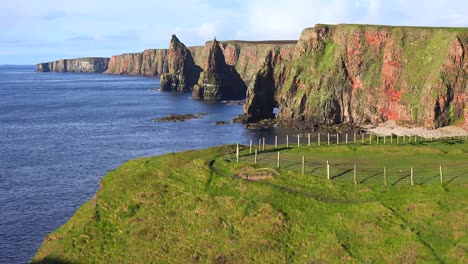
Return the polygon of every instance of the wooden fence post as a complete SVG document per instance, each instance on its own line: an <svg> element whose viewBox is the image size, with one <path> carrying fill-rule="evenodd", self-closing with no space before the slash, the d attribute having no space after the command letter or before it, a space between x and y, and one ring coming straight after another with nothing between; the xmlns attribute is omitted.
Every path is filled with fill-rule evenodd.
<svg viewBox="0 0 468 264"><path fill-rule="evenodd" d="M379 143L379 135L377 135L376 142L377 140L377 146Z"/></svg>
<svg viewBox="0 0 468 264"><path fill-rule="evenodd" d="M308 134L308 145L310 148L311 144L311 137L309 132Z"/></svg>
<svg viewBox="0 0 468 264"><path fill-rule="evenodd" d="M328 159L327 162L327 179L330 180L330 167Z"/></svg>
<svg viewBox="0 0 468 264"><path fill-rule="evenodd" d="M320 133L318 133L318 146L320 146Z"/></svg>
<svg viewBox="0 0 468 264"><path fill-rule="evenodd" d="M305 171L305 156L302 156L302 175L304 175Z"/></svg>
<svg viewBox="0 0 468 264"><path fill-rule="evenodd" d="M440 175L440 182L443 183L443 173L442 166L441 164L439 169Z"/></svg>
<svg viewBox="0 0 468 264"><path fill-rule="evenodd" d="M275 136L275 150L277 147L277 136Z"/></svg>
<svg viewBox="0 0 468 264"><path fill-rule="evenodd" d="M388 185L387 178L386 167L384 167L384 186L387 187Z"/></svg>
<svg viewBox="0 0 468 264"><path fill-rule="evenodd" d="M361 134L361 143L364 144L364 135L366 134Z"/></svg>
<svg viewBox="0 0 468 264"><path fill-rule="evenodd" d="M399 143L399 136L397 136L397 146Z"/></svg>
<svg viewBox="0 0 468 264"><path fill-rule="evenodd" d="M328 145L330 145L330 134L329 133L327 134L328 140Z"/></svg>
<svg viewBox="0 0 468 264"><path fill-rule="evenodd" d="M300 146L300 135L298 132L297 139L297 145L299 149Z"/></svg>
<svg viewBox="0 0 468 264"><path fill-rule="evenodd" d="M337 141L336 140L338 146L339 142L339 133L336 133Z"/></svg>
<svg viewBox="0 0 468 264"><path fill-rule="evenodd" d="M385 146L386 142L386 135L384 135L383 145L384 144Z"/></svg>
<svg viewBox="0 0 468 264"><path fill-rule="evenodd" d="M406 135L403 135L403 142L405 145L406 141Z"/></svg>
<svg viewBox="0 0 468 264"><path fill-rule="evenodd" d="M259 152L261 149L261 140L259 137L258 148Z"/></svg>
<svg viewBox="0 0 468 264"><path fill-rule="evenodd" d="M411 170L410 179L411 186L414 186L414 177L413 170L413 166L411 166Z"/></svg>
<svg viewBox="0 0 468 264"><path fill-rule="evenodd" d="M285 147L289 148L289 135L286 135L286 144L287 146Z"/></svg>
<svg viewBox="0 0 468 264"><path fill-rule="evenodd" d="M370 140L370 144L372 144L372 134L369 135Z"/></svg>
<svg viewBox="0 0 468 264"><path fill-rule="evenodd" d="M280 166L280 152L277 152L277 168L281 167Z"/></svg>
<svg viewBox="0 0 468 264"><path fill-rule="evenodd" d="M352 134L354 135L353 139L355 139L353 141L355 145L356 143L356 133Z"/></svg>
<svg viewBox="0 0 468 264"><path fill-rule="evenodd" d="M354 184L357 185L358 184L357 177L356 165L354 165Z"/></svg>
<svg viewBox="0 0 468 264"><path fill-rule="evenodd" d="M236 158L238 164L239 162L239 143L237 143L236 152Z"/></svg>
<svg viewBox="0 0 468 264"><path fill-rule="evenodd" d="M393 142L393 135L391 135L390 138L391 142L390 142L392 146Z"/></svg>
<svg viewBox="0 0 468 264"><path fill-rule="evenodd" d="M250 147L249 154L252 154L252 139L250 139Z"/></svg>
<svg viewBox="0 0 468 264"><path fill-rule="evenodd" d="M265 151L265 137L263 137L263 145L262 150Z"/></svg>
<svg viewBox="0 0 468 264"><path fill-rule="evenodd" d="M345 138L345 144L348 144L348 133L346 133Z"/></svg>
<svg viewBox="0 0 468 264"><path fill-rule="evenodd" d="M254 162L256 165L257 161L257 149L255 149L255 155Z"/></svg>

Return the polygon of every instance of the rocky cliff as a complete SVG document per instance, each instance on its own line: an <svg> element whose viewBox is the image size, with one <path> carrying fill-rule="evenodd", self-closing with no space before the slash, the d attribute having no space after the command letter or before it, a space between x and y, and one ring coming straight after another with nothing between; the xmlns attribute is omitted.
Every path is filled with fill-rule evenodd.
<svg viewBox="0 0 468 264"><path fill-rule="evenodd" d="M174 34L171 39L170 45L167 56L168 72L166 73L161 73L160 79L161 85L161 89L164 91L179 91L190 90L198 81L200 74L202 68L196 65L190 51L186 47Z"/></svg>
<svg viewBox="0 0 468 264"><path fill-rule="evenodd" d="M109 58L79 58L75 59L65 59L54 61L55 62L40 63L36 65L38 72L76 72L97 73L101 73L107 70L108 65L109 61Z"/></svg>
<svg viewBox="0 0 468 264"><path fill-rule="evenodd" d="M271 117L275 106L279 108L277 119L280 124L288 126L309 127L325 124L353 123L354 124L377 123L389 120L396 120L432 128L448 125L463 117L463 109L467 103L468 49L468 29L371 26L357 25L318 25L303 31L295 48L293 56L284 56L278 51L271 51L268 58L253 78L248 91L247 103L244 107L244 118L251 122Z"/></svg>
<svg viewBox="0 0 468 264"><path fill-rule="evenodd" d="M271 49L277 47L287 53L292 55L297 41L242 41L234 40L232 41L218 41L219 45L224 55L226 64L233 66L245 82L249 82L251 78L261 67L266 56ZM170 64L179 63L184 60L176 59L178 56L169 57L171 53L171 43L169 49L147 50L141 53L124 54L120 55L112 56L106 74L118 74L141 75L161 75L166 73L170 73ZM196 46L187 48L196 66L203 68L210 50L205 47L211 46L211 41L207 41L204 46ZM172 45L172 55L177 55L185 58L187 53L182 46L182 42L178 41L179 45Z"/></svg>
<svg viewBox="0 0 468 264"><path fill-rule="evenodd" d="M223 52L217 40L213 40L212 42L208 43L205 48L207 56L203 64L204 66L203 71L200 75L197 85L194 86L192 96L193 99L223 100L224 99L241 99L245 97L247 87L234 67L226 63Z"/></svg>

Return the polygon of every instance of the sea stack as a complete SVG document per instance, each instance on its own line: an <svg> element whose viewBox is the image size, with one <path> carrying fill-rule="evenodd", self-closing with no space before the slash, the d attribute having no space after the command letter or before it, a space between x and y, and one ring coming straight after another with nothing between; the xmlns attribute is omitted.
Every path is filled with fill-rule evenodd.
<svg viewBox="0 0 468 264"><path fill-rule="evenodd" d="M215 38L212 42L208 42L205 46L205 50L208 50L206 59L204 63L204 68L201 74L197 85L194 86L192 96L193 99L220 100L241 99L245 97L247 87L234 67L226 64L224 54L217 40Z"/></svg>
<svg viewBox="0 0 468 264"><path fill-rule="evenodd" d="M164 91L182 91L189 90L197 83L201 70L200 66L196 66L193 58L190 51L186 47L176 36L177 35L172 35L168 52L168 73L161 74L161 89Z"/></svg>

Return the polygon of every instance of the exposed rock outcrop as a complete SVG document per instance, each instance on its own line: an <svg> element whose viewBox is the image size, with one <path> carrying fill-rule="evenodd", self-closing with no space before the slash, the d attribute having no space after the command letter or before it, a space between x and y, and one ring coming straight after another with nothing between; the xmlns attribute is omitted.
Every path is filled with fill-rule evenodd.
<svg viewBox="0 0 468 264"><path fill-rule="evenodd" d="M210 43L207 43L206 49L208 50L208 55L204 64L204 69L199 78L198 84L194 86L192 96L193 99L221 100L232 99L239 99L244 98L247 87L234 67L226 64L224 55L218 41L214 40Z"/></svg>
<svg viewBox="0 0 468 264"><path fill-rule="evenodd" d="M109 58L77 58L75 59L65 59L54 61L55 62L40 63L36 65L36 70L39 72L73 72L96 73L102 73L108 68Z"/></svg>
<svg viewBox="0 0 468 264"><path fill-rule="evenodd" d="M161 86L161 90L166 91L178 91L191 90L192 88L197 82L200 75L201 69L197 64L196 66L190 51L186 47L174 34L171 39L170 46L168 52L168 73L162 73L160 77Z"/></svg>
<svg viewBox="0 0 468 264"><path fill-rule="evenodd" d="M108 74L133 75L152 76L156 76L160 75L169 71L168 62L168 49L149 49L139 53L132 53L112 56L110 60L108 69L103 73Z"/></svg>
<svg viewBox="0 0 468 264"><path fill-rule="evenodd" d="M330 125L342 123L364 124L369 123L378 123L388 120L397 120L432 128L448 125L463 117L463 108L467 105L468 47L468 29L458 29L397 27L349 25L318 25L313 28L305 29L302 33L294 54L291 59L279 56L265 64L254 77L248 92L247 102L244 108L244 119L252 122L271 117L272 104L279 107L277 122L285 126L308 127L324 124Z"/></svg>

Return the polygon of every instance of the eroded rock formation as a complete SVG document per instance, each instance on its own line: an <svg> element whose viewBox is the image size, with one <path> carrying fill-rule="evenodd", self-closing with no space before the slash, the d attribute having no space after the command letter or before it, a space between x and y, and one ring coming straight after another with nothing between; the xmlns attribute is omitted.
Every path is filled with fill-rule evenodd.
<svg viewBox="0 0 468 264"><path fill-rule="evenodd" d="M291 59L279 56L264 65L253 78L248 92L247 103L244 108L246 120L253 121L271 117L271 105L279 106L278 123L288 126L307 127L324 124L354 123L352 124L377 123L389 120L396 120L432 128L448 125L461 118L468 99L467 92L468 60L468 29L453 29L342 25L333 26L325 25L318 25L313 28L305 29L302 33L294 54Z"/></svg>
<svg viewBox="0 0 468 264"><path fill-rule="evenodd" d="M193 87L192 99L222 100L229 99L241 99L245 97L247 87L234 67L226 64L224 55L218 41L214 40L206 45L207 55L203 70L198 81L198 84Z"/></svg>
<svg viewBox="0 0 468 264"><path fill-rule="evenodd" d="M201 69L197 64L196 66L190 51L186 47L174 34L171 39L170 46L168 52L168 73L162 73L160 77L161 87L162 91L178 91L191 90L192 88L197 82L200 75Z"/></svg>

